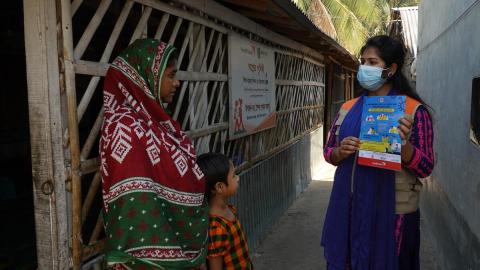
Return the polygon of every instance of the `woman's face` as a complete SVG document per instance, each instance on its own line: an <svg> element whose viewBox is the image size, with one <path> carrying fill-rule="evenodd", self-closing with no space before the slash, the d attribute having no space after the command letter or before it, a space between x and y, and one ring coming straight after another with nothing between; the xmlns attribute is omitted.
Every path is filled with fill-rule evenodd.
<svg viewBox="0 0 480 270"><path fill-rule="evenodd" d="M364 50L364 51L361 56L360 60L362 65L372 66L377 67L384 69L386 64L385 63L379 56L378 53L378 49L377 49L373 47L369 47Z"/></svg>
<svg viewBox="0 0 480 270"><path fill-rule="evenodd" d="M228 195L231 196L235 195L237 191L239 184L239 177L235 172L235 168L232 162L230 162L230 169L227 178L227 184L228 182L227 189Z"/></svg>
<svg viewBox="0 0 480 270"><path fill-rule="evenodd" d="M177 70L177 63L178 62L174 61L174 64L166 68L164 72L161 80L160 97L161 101L165 103L171 103L173 100L173 98L177 89L180 85L180 83L176 76Z"/></svg>

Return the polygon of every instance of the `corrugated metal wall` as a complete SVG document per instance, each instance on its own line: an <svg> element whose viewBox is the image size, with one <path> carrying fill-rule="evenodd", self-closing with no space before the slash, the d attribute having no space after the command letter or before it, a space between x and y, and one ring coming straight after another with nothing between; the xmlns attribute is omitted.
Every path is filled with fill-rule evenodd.
<svg viewBox="0 0 480 270"><path fill-rule="evenodd" d="M311 180L311 152L312 138L315 132L304 137L300 140L274 156L258 164L240 175L240 184L236 198L232 198L232 203L237 207L240 218L252 253L267 234L274 224L290 206L294 201L308 186Z"/></svg>

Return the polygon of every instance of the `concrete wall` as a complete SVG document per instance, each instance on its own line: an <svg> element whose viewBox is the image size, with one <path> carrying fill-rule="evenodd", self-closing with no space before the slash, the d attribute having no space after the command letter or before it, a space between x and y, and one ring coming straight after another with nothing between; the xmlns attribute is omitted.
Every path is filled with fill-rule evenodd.
<svg viewBox="0 0 480 270"><path fill-rule="evenodd" d="M417 91L434 110L435 139L434 144L437 161L432 180L427 181L422 198L422 213L434 246L438 253L438 263L441 269L480 269L480 148L469 141L472 79L480 74L480 0L422 0L419 9L419 52L417 67Z"/></svg>
<svg viewBox="0 0 480 270"><path fill-rule="evenodd" d="M320 128L300 140L291 146L272 157L258 164L240 175L240 184L237 195L233 198L232 203L236 205L239 213L240 218L246 234L251 252L252 253L259 244L266 236L272 227L296 199L308 186L312 178L311 170L316 169L322 160L314 157L322 154L321 150L323 133L321 128Z"/></svg>

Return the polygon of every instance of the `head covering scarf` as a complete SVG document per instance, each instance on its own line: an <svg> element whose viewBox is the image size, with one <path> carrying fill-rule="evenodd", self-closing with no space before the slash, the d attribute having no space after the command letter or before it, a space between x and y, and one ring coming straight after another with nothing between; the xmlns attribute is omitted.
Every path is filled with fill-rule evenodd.
<svg viewBox="0 0 480 270"><path fill-rule="evenodd" d="M394 235L395 227L395 176L393 171L355 164L355 155L351 155L338 166L335 173L334 182L323 230L322 243L329 270L345 270L347 262L352 270L396 270L398 265L396 256ZM339 141L349 136L359 137L363 103L364 103L365 92L350 110L346 116L340 128ZM354 177L353 190L351 185L352 173ZM396 91L392 90L389 95L394 95Z"/></svg>
<svg viewBox="0 0 480 270"><path fill-rule="evenodd" d="M208 212L204 196L205 183L203 174L197 165L195 152L191 141L181 130L179 124L170 117L161 106L160 95L161 80L174 47L153 39L142 39L134 42L119 56L113 62L106 75L104 87L104 115L100 145L101 166L104 209L104 220L107 243L106 259L108 264L116 269L189 269L205 262L208 222Z"/></svg>

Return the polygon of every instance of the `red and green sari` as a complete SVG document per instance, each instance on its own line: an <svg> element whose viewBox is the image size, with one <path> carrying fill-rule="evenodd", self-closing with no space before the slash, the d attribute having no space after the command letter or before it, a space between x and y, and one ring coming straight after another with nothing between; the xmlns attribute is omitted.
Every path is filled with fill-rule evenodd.
<svg viewBox="0 0 480 270"><path fill-rule="evenodd" d="M169 58L174 48L157 40L151 39L136 40L119 56L115 59L107 73L104 86L104 115L100 145L101 165L107 246L106 258L108 266L118 269L188 269L196 267L205 262L208 224L208 211L204 195L204 177L200 169L196 164L196 155L191 141L184 133L177 122L172 119L161 106L160 95L161 79Z"/></svg>

